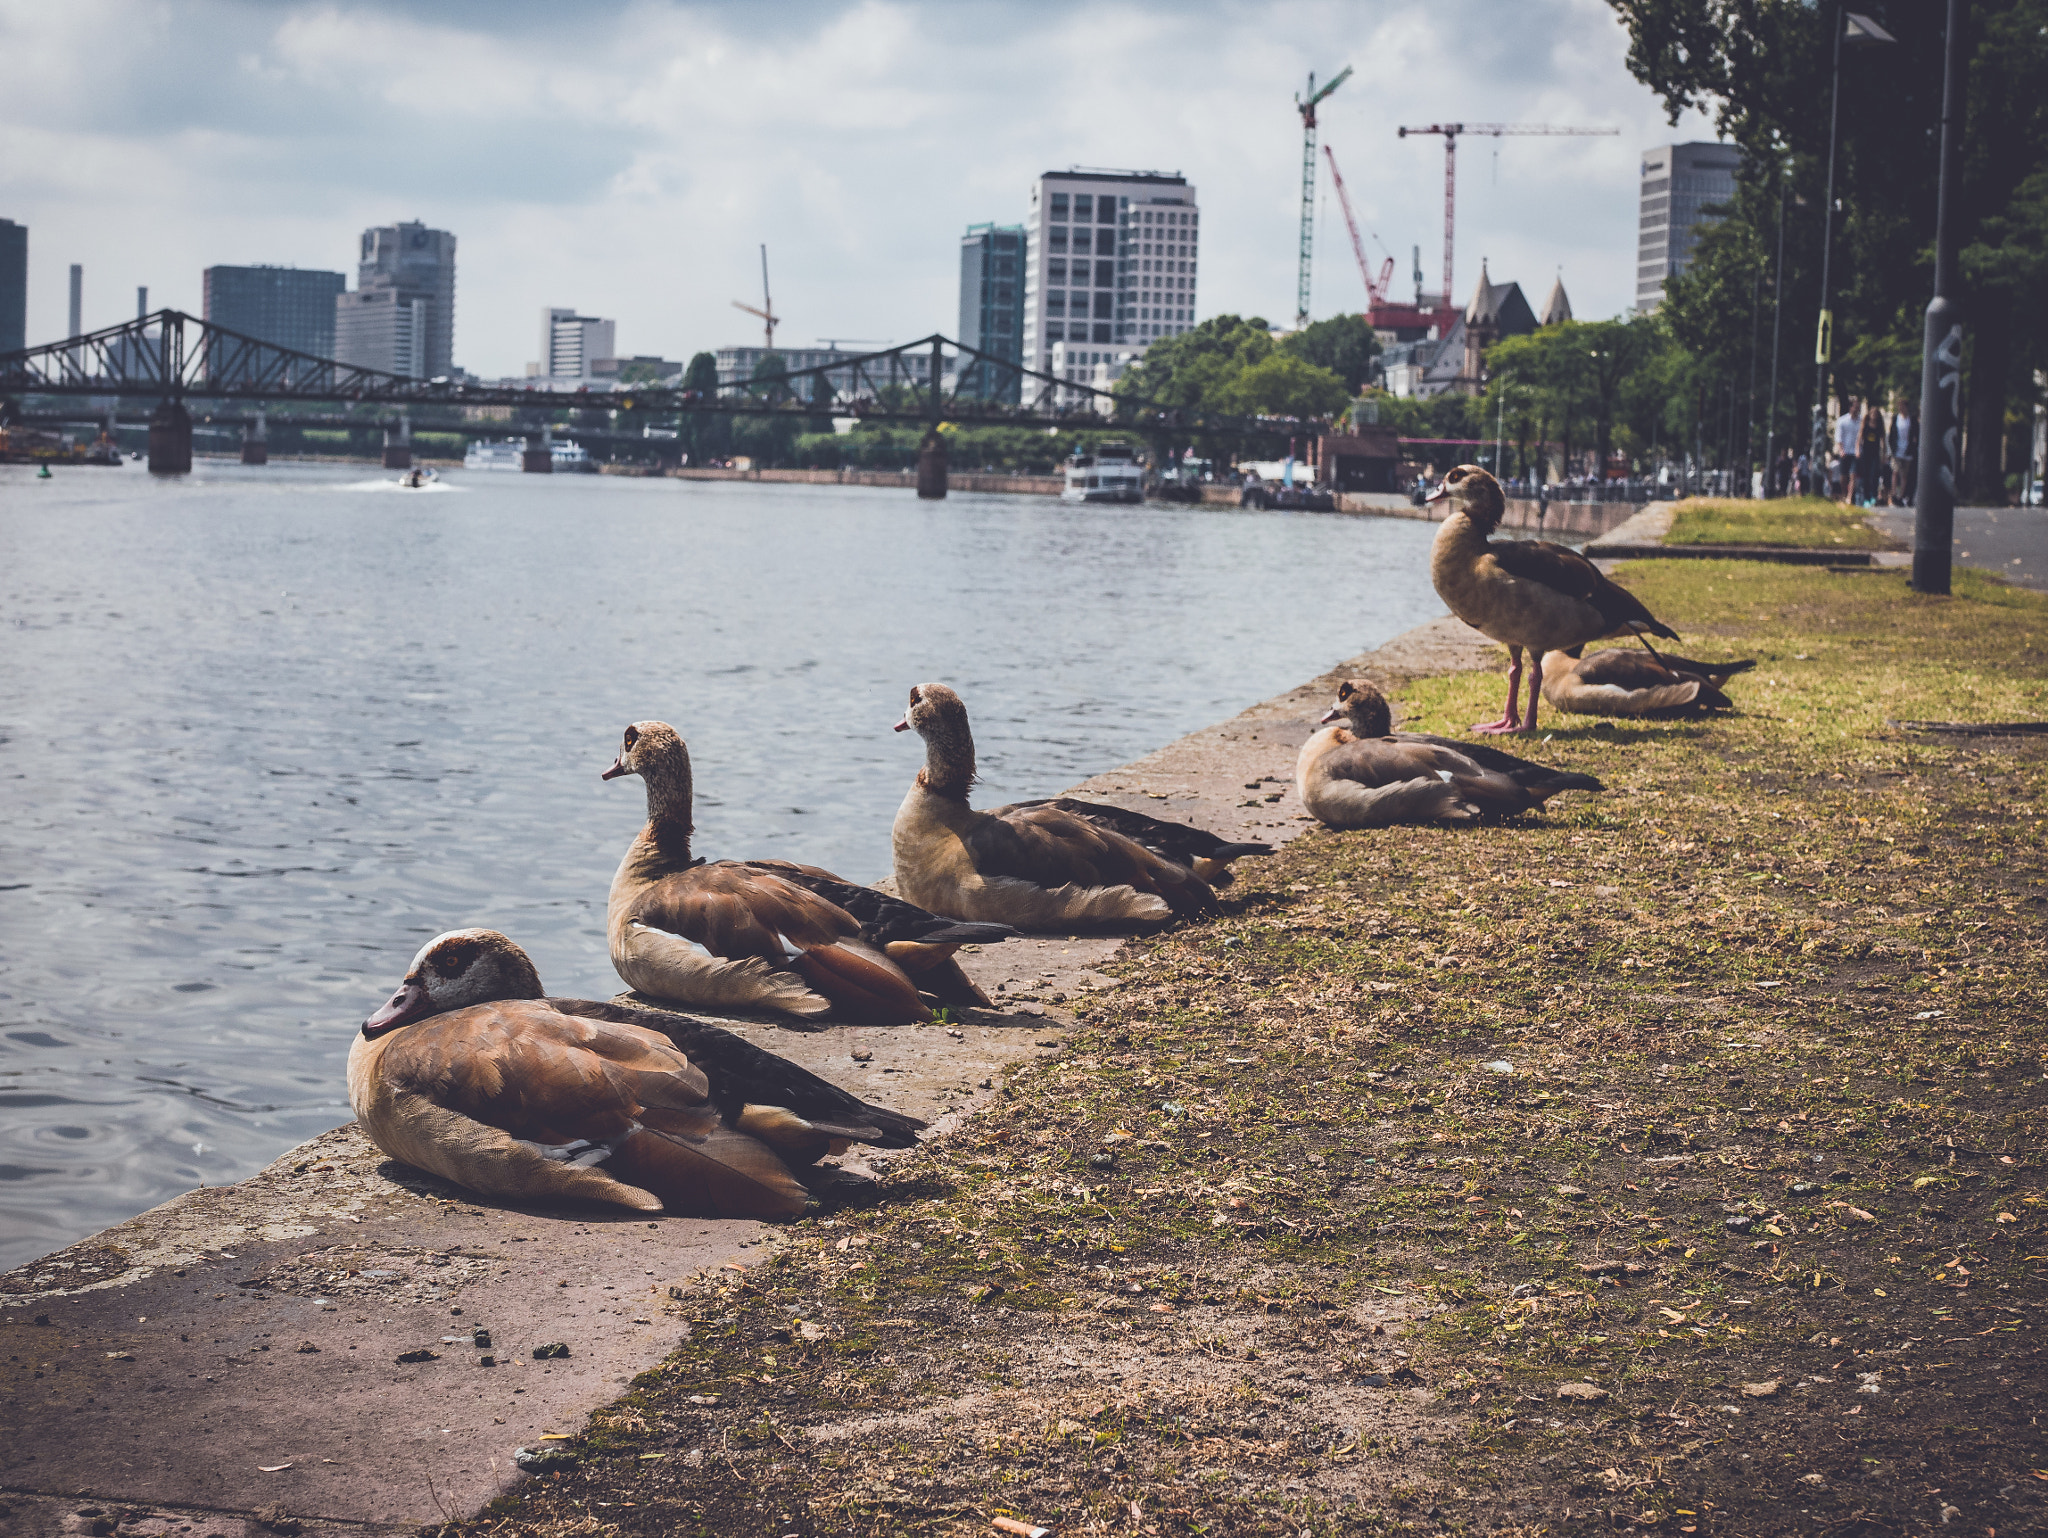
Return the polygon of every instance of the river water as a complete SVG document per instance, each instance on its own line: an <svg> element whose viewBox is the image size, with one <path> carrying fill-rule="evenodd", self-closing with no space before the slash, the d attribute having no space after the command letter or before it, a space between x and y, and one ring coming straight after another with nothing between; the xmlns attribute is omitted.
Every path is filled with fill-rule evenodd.
<svg viewBox="0 0 2048 1538"><path fill-rule="evenodd" d="M800 858L866 881L887 872L892 814L920 760L917 739L890 733L911 683L941 679L962 691L977 731L984 804L1053 792L1280 691L1439 612L1426 572L1430 524L1400 520L1170 508L1081 508L1039 498L958 495L934 504L897 490L453 472L424 492L362 467L202 464L189 478L153 479L139 468L0 469L0 783L0 1267L23 1262L199 1184L228 1183L348 1116L342 1070L352 1031L430 935L467 924L502 928L532 953L551 992L604 997L617 990L603 938L606 886L645 809L638 781L599 783L628 721L668 719L692 744L703 853Z"/></svg>

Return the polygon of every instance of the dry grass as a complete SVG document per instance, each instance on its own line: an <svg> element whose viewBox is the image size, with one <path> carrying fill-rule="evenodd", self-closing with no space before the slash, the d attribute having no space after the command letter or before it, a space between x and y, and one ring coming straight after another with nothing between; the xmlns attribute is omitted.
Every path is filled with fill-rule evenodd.
<svg viewBox="0 0 2048 1538"><path fill-rule="evenodd" d="M2037 1423L2048 1035L2042 744L1900 736L1886 718L2041 716L2048 705L2048 602L1962 573L1954 600L1915 598L1899 576L1673 561L1623 574L1700 656L1720 642L1762 661L1734 685L1742 712L1708 722L1616 727L1573 720L1535 752L1609 783L1518 827L1309 835L1245 874L1221 917L1134 945L1064 1051L1017 1076L989 1113L905 1160L871 1206L796 1223L772 1264L681 1298L693 1337L586 1435L581 1468L537 1482L464 1529L473 1533L983 1533L1004 1512L1073 1534L1477 1532L1880 1533L1932 1530L1952 1505L1974 1532L2040 1530L2048 1466ZM1438 728L1487 713L1498 681L1478 674L1425 681L1407 699Z"/></svg>

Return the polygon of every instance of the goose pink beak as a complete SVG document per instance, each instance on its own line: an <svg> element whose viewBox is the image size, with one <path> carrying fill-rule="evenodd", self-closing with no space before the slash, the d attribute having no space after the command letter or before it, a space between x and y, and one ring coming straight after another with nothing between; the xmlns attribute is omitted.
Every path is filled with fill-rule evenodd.
<svg viewBox="0 0 2048 1538"><path fill-rule="evenodd" d="M910 729L910 724L907 717L900 720L893 726L892 730L896 732L901 732Z"/></svg>
<svg viewBox="0 0 2048 1538"><path fill-rule="evenodd" d="M1324 715L1319 718L1318 724L1329 724L1344 718L1346 713L1342 707L1333 705Z"/></svg>
<svg viewBox="0 0 2048 1538"><path fill-rule="evenodd" d="M1447 483L1440 483L1438 487L1429 493L1424 500L1427 504L1443 499L1447 494Z"/></svg>
<svg viewBox="0 0 2048 1538"><path fill-rule="evenodd" d="M416 1018L428 1007L428 996L422 984L415 979L408 978L385 1004L364 1021L361 1028L365 1037L374 1037Z"/></svg>
<svg viewBox="0 0 2048 1538"><path fill-rule="evenodd" d="M606 781L625 775L629 772L623 764L622 754L610 767L601 773L601 780Z"/></svg>

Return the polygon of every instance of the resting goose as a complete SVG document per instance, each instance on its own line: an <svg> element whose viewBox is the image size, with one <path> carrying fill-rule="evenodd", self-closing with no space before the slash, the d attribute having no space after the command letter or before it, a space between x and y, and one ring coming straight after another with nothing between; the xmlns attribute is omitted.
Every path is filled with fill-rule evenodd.
<svg viewBox="0 0 2048 1538"><path fill-rule="evenodd" d="M1717 663L1704 663L1668 654L1613 647L1582 658L1579 647L1547 654L1542 660L1542 693L1557 709L1593 716L1659 718L1695 715L1733 707L1723 689L1730 676L1754 667L1754 659Z"/></svg>
<svg viewBox="0 0 2048 1538"><path fill-rule="evenodd" d="M926 744L926 762L896 814L892 837L896 886L903 897L938 913L1041 931L1160 924L1177 915L1199 914L1213 905L1214 892L1193 870L1100 823L1046 803L1006 806L986 813L972 809L967 799L975 774L974 744L964 706L956 692L942 684L926 683L911 688L908 711L894 730L916 729Z"/></svg>
<svg viewBox="0 0 2048 1538"><path fill-rule="evenodd" d="M837 902L765 865L694 858L691 853L693 789L688 746L666 722L644 721L625 728L621 753L602 778L638 774L645 784L649 819L626 853L610 887L607 928L614 967L629 987L652 998L705 1007L756 1009L805 1017L836 1008L851 1018L884 1025L931 1018L906 968L863 932L863 921ZM926 948L999 940L1009 931L997 926L964 924L934 920L916 938ZM922 952L932 966L951 957Z"/></svg>
<svg viewBox="0 0 2048 1538"><path fill-rule="evenodd" d="M1583 554L1546 541L1492 542L1489 537L1505 512L1505 498L1495 477L1476 465L1454 467L1428 500L1450 499L1451 510L1432 541L1431 574L1437 593L1459 619L1507 647L1510 657L1507 705L1501 720L1474 725L1478 732L1535 731L1545 654L1616 634L1650 634L1677 640L1677 633L1654 618L1638 599L1605 576ZM1534 655L1527 721L1522 721L1518 702L1524 648Z"/></svg>
<svg viewBox="0 0 2048 1538"><path fill-rule="evenodd" d="M348 1054L349 1100L367 1136L389 1156L485 1195L514 1199L589 1199L641 1210L724 1217L788 1217L803 1211L808 1195L793 1170L855 1142L890 1148L911 1147L923 1122L870 1104L727 1031L677 1016L591 1001L547 998L527 953L499 932L471 928L440 935L419 952L394 996L364 1022Z"/></svg>
<svg viewBox="0 0 2048 1538"><path fill-rule="evenodd" d="M1591 775L1553 770L1495 749L1424 734L1392 732L1391 711L1382 693L1369 681L1349 680L1342 683L1335 704L1321 719L1325 726L1303 746L1297 761L1297 787L1306 808L1330 828L1351 829L1430 821L1453 822L1514 815L1540 806L1562 790L1603 791L1602 783Z"/></svg>

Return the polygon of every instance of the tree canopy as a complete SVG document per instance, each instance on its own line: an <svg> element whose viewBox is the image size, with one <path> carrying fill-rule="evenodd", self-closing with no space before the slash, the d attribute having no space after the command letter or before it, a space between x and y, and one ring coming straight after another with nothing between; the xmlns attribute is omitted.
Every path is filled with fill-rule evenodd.
<svg viewBox="0 0 2048 1538"><path fill-rule="evenodd" d="M1782 300L1786 358L1811 360L1818 312L1835 29L1842 22L1840 0L1609 0L1630 33L1629 69L1661 96L1673 120L1690 106L1710 110L1721 133L1746 153L1726 221L1703 240L1693 269L1666 286L1674 336L1705 365L1727 372ZM1917 394L1923 309L1931 296L1945 6L1871 0L1862 6L1898 43L1842 49L1835 215L1827 301L1836 318L1835 368L1841 390L1858 395ZM1963 174L1953 193L1965 256L1969 444L1965 475L1980 496L2000 492L2002 449L2023 411L2007 416L2008 401L2030 400L2032 371L2048 366L2048 329L2040 324L2039 254L2048 243L2048 204L2038 185L2048 146L2048 0L1976 0L1968 8ZM1813 403L1811 366L1791 373L1778 432L1797 431ZM1785 257L1782 277L1772 285L1781 208Z"/></svg>

